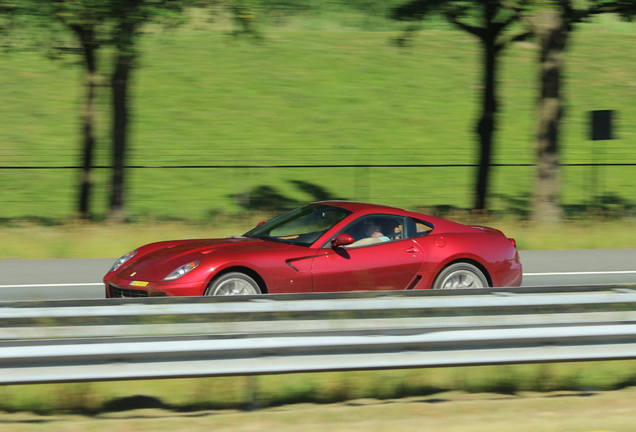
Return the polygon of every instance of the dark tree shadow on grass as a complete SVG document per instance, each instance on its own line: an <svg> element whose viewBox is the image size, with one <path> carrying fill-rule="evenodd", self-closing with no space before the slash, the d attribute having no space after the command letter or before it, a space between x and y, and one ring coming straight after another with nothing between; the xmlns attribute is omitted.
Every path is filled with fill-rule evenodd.
<svg viewBox="0 0 636 432"><path fill-rule="evenodd" d="M592 198L591 202L582 204L566 205L563 206L565 216L569 219L588 219L592 218L610 220L616 220L636 213L636 203L612 193L606 193Z"/></svg>
<svg viewBox="0 0 636 432"><path fill-rule="evenodd" d="M261 186L257 186L247 193L238 195L234 197L245 210L250 210L269 211L267 212L288 210L297 206L297 201L281 194L276 188L266 185Z"/></svg>
<svg viewBox="0 0 636 432"><path fill-rule="evenodd" d="M23 217L11 218L0 218L0 226L9 227L17 227L19 226L30 225L48 227L54 227L63 225L67 219L38 216L21 216Z"/></svg>
<svg viewBox="0 0 636 432"><path fill-rule="evenodd" d="M322 186L299 180L293 180L288 183L293 185L296 189L308 196L307 200L300 200L286 196L273 186L265 185L255 187L248 192L243 194L230 196L234 199L246 210L250 210L274 212L280 212L292 209L305 203L313 201L336 200L346 199L335 196Z"/></svg>
<svg viewBox="0 0 636 432"><path fill-rule="evenodd" d="M334 200L341 199L343 198L338 198L333 195L327 190L321 186L313 184L308 182L298 180L294 180L290 182L299 190L305 193L311 197L313 201Z"/></svg>
<svg viewBox="0 0 636 432"><path fill-rule="evenodd" d="M577 204L566 204L562 206L565 220L579 220L594 219L613 220L620 219L626 216L633 216L636 212L636 203L612 193L608 193L591 198L589 202L584 202ZM503 202L503 210L498 211L502 214L516 216L523 220L530 220L532 211L532 196L528 194L514 196L502 194L493 196Z"/></svg>
<svg viewBox="0 0 636 432"><path fill-rule="evenodd" d="M103 405L102 410L106 412L117 412L140 409L166 409L171 410L173 407L164 403L159 399L151 396L139 395L124 397L111 400L107 402Z"/></svg>

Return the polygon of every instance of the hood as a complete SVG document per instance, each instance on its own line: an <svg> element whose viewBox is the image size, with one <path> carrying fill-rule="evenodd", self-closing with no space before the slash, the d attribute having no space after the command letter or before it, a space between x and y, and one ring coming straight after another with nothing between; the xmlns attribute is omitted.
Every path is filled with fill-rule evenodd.
<svg viewBox="0 0 636 432"><path fill-rule="evenodd" d="M289 248L287 244L243 237L230 237L232 238L215 239L179 240L154 243L139 248L139 257L117 271L116 275L121 278L154 281L161 280L177 268L183 265L196 260L202 261L210 255L231 254L242 252L268 251Z"/></svg>

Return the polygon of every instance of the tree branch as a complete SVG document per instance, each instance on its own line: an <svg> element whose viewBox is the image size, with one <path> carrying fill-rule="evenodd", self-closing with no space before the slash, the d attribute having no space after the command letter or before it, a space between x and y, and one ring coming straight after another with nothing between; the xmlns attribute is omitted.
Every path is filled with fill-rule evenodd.
<svg viewBox="0 0 636 432"><path fill-rule="evenodd" d="M442 10L448 21L459 28L467 32L472 34L481 39L484 39L485 35L485 31L483 28L470 25L466 23L462 22L458 19L459 13L455 10L443 7Z"/></svg>
<svg viewBox="0 0 636 432"><path fill-rule="evenodd" d="M528 39L533 35L533 31L528 31L511 36L503 37L499 39L496 45L496 49L499 51L502 50L509 45L516 42L520 42Z"/></svg>

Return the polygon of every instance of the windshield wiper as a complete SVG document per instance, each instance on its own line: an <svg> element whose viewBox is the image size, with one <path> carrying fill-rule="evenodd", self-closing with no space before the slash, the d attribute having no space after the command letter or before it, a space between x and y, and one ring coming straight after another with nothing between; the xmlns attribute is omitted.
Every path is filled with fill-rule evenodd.
<svg viewBox="0 0 636 432"><path fill-rule="evenodd" d="M259 235L250 235L246 237L257 239L273 241L280 241L280 239L276 237L273 237L269 235L261 234L257 234Z"/></svg>

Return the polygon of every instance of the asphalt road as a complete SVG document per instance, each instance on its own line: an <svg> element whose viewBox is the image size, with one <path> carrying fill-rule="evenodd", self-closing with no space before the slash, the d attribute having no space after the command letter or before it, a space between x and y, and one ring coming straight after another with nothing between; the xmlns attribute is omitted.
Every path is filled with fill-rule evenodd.
<svg viewBox="0 0 636 432"><path fill-rule="evenodd" d="M105 259L64 259L42 260L0 260L0 301L84 299L104 298L104 288L101 282L102 277L114 262L115 258ZM562 250L540 251L520 251L524 270L523 286L555 286L636 283L636 249L613 249L611 250Z"/></svg>

